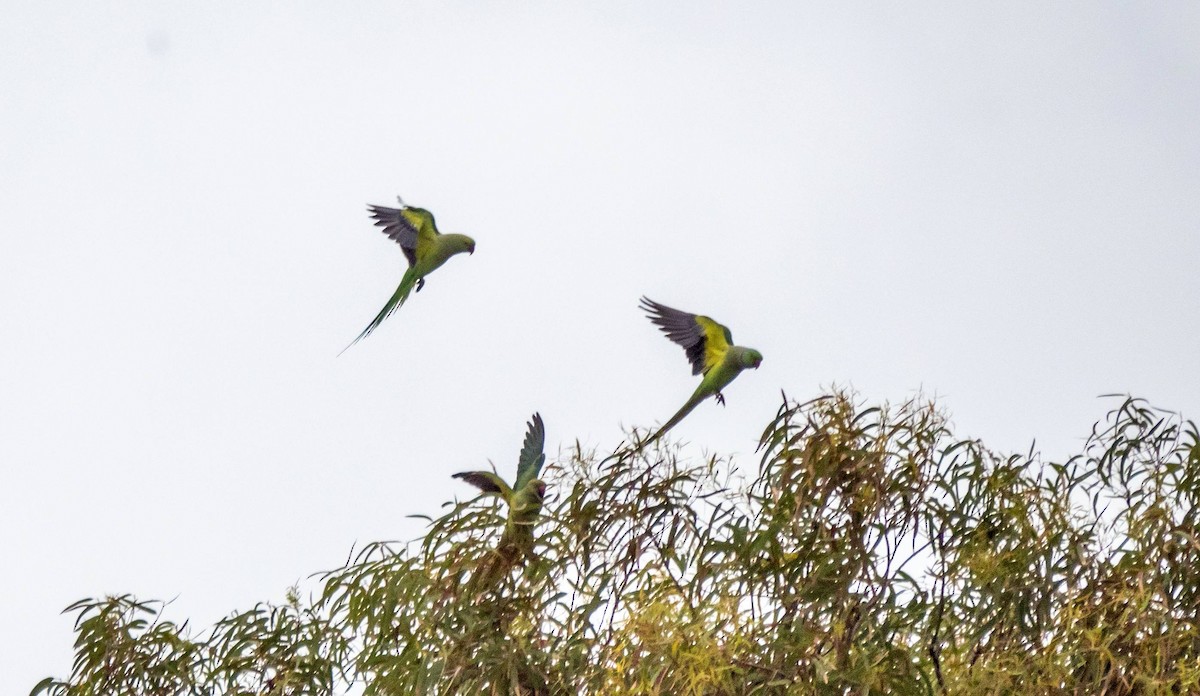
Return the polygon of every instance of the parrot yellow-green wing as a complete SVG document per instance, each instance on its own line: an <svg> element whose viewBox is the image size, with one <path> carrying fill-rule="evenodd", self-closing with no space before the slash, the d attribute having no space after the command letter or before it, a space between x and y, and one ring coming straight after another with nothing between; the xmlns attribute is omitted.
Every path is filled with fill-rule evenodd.
<svg viewBox="0 0 1200 696"><path fill-rule="evenodd" d="M540 414L534 413L527 427L527 431L519 458L516 476L513 486L514 491L522 491L529 482L536 479L545 461L544 447L545 433L544 424Z"/></svg>
<svg viewBox="0 0 1200 696"><path fill-rule="evenodd" d="M410 267L416 263L419 226L414 224L410 216L404 214L407 210L374 205L369 205L368 209L371 217L375 220L375 226L381 227L385 234L402 248Z"/></svg>
<svg viewBox="0 0 1200 696"><path fill-rule="evenodd" d="M474 486L486 494L494 494L511 503L512 497L512 490L499 476L492 472L484 471L472 471L453 474L452 477L461 480Z"/></svg>
<svg viewBox="0 0 1200 696"><path fill-rule="evenodd" d="M731 333L728 328L705 316L696 316L695 321L704 333L703 370L704 374L722 362L732 343Z"/></svg>
<svg viewBox="0 0 1200 696"><path fill-rule="evenodd" d="M427 257L436 245L436 239L440 234L436 228L434 217L428 210L414 207L406 207L400 213L416 231L415 240L415 259L419 261Z"/></svg>
<svg viewBox="0 0 1200 696"><path fill-rule="evenodd" d="M671 308L643 297L640 306L654 324L672 341L683 347L695 374L706 373L720 363L732 344L732 337L729 329L710 318Z"/></svg>

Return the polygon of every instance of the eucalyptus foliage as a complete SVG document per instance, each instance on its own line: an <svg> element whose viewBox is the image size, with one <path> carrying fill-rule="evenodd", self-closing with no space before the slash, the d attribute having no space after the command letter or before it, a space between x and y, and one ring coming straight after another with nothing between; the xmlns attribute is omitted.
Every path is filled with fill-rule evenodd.
<svg viewBox="0 0 1200 696"><path fill-rule="evenodd" d="M1127 398L1097 425L1078 455L1062 463L993 452L977 441L956 439L936 406L917 400L890 407L865 407L851 394L837 392L805 403L785 400L761 437L760 462L744 471L725 458L686 458L677 446L640 447L637 436L607 457L576 449L542 472L549 490L532 557L481 590L469 579L489 563L505 523L505 510L492 499L455 502L412 544L371 544L346 566L315 576L312 597L256 606L200 633L166 620L159 605L124 596L81 601L67 609L76 616L76 662L68 680L44 680L35 695L334 694L1175 694L1200 692L1200 440L1195 424Z"/></svg>

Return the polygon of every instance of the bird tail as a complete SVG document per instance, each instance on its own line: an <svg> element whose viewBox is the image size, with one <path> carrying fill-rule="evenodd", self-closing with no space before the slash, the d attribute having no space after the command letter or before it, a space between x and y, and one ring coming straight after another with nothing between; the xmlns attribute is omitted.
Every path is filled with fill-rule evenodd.
<svg viewBox="0 0 1200 696"><path fill-rule="evenodd" d="M337 355L340 355L374 331L382 322L403 305L411 293L418 280L417 276L409 270L404 276L395 292L381 310L366 328L348 345Z"/></svg>
<svg viewBox="0 0 1200 696"><path fill-rule="evenodd" d="M685 404L652 436L642 444L642 448L656 441L670 429L676 425L692 411L701 402L709 395L697 389Z"/></svg>
<svg viewBox="0 0 1200 696"><path fill-rule="evenodd" d="M504 578L523 556L517 545L506 540L507 532L496 548L491 551L486 559L468 582L469 593L475 595L493 589L502 582Z"/></svg>

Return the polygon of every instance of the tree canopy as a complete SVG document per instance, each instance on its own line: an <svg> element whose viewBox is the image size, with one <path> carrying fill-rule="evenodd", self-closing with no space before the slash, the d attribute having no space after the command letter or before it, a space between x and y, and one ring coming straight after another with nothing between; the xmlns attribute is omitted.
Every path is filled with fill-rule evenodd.
<svg viewBox="0 0 1200 696"><path fill-rule="evenodd" d="M276 603L263 603L201 631L167 619L160 603L126 596L83 600L67 609L76 616L76 657L70 676L38 683L33 692L49 696L231 694L711 694L1175 694L1200 692L1200 436L1194 423L1127 397L1096 425L1078 454L1064 461L992 451L979 441L957 438L937 405L917 398L897 405L868 406L854 393L835 391L807 402L785 399L763 433L756 463L693 456L674 443L640 447L639 432L608 455L575 447L542 470L547 492L529 553L492 584L470 582L494 557L508 514L495 495L453 502L411 543L376 543Z"/></svg>

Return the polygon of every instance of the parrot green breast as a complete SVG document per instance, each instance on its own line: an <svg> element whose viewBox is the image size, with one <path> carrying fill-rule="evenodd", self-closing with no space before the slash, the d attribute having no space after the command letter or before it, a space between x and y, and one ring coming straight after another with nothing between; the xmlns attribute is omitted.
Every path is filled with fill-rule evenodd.
<svg viewBox="0 0 1200 696"><path fill-rule="evenodd" d="M426 246L418 246L417 255L417 262L413 268L418 276L425 276L443 265L452 257L458 254L471 252L474 247L474 241L464 235L451 234L437 236L429 240Z"/></svg>
<svg viewBox="0 0 1200 696"><path fill-rule="evenodd" d="M733 353L726 353L717 365L708 371L702 380L700 388L709 394L721 391L735 379L744 368L739 361L735 359Z"/></svg>

